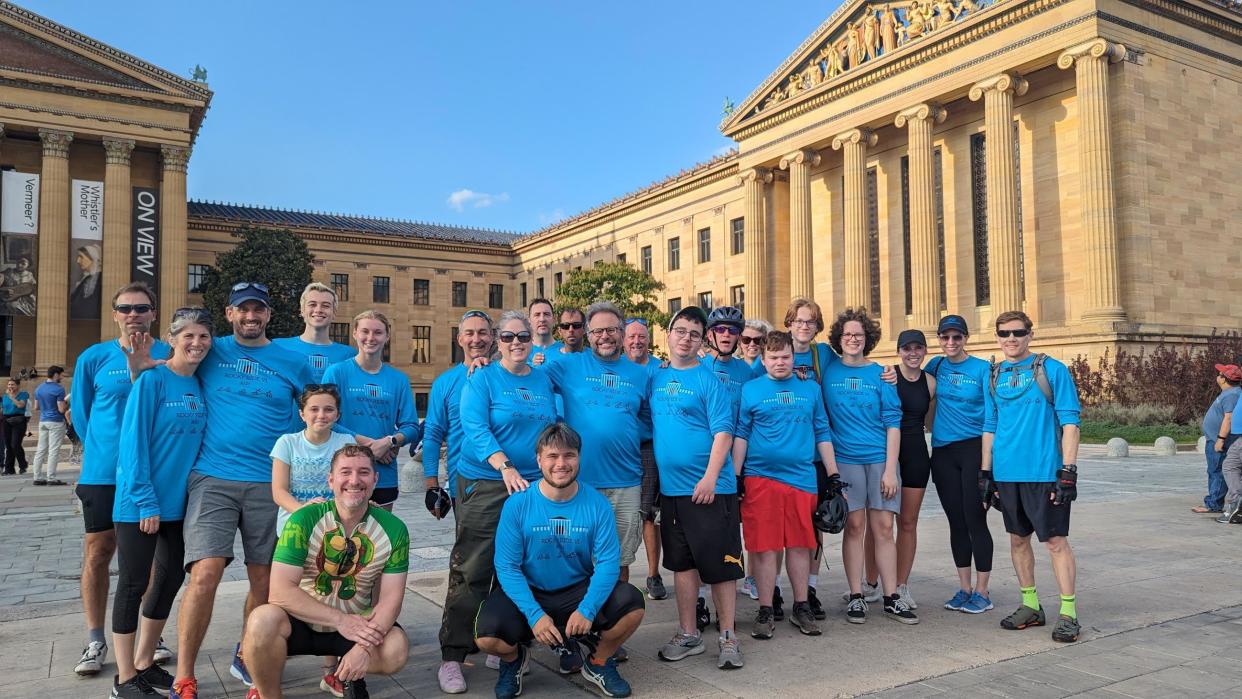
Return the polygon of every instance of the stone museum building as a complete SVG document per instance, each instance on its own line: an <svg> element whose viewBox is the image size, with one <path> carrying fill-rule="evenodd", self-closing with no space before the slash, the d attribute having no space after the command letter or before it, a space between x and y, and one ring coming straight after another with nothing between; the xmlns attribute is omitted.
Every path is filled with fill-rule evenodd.
<svg viewBox="0 0 1242 699"><path fill-rule="evenodd" d="M791 295L812 295L828 311L862 304L880 317L886 339L907 327L932 328L942 312L961 313L980 331L1002 310L1024 308L1037 323L1040 347L1062 358L1170 339L1196 341L1219 329L1235 328L1241 311L1242 181L1242 11L1237 0L847 0L718 125L737 150L533 233L518 234L434 224L187 201L186 173L212 94L205 83L183 78L7 2L0 1L0 215L0 302L5 370L71 363L84 347L116 333L107 313L112 290L134 277L157 281L163 309L197 302L196 286L239 225L286 227L305 238L315 256L315 278L337 288L342 300L335 337L348 342L347 320L363 308L378 307L395 322L390 361L407 372L421 400L435 375L455 361L454 324L466 308L515 308L538 296L551 297L574 270L605 261L624 261L662 280L668 310L692 304L743 306L747 316L779 320ZM986 355L995 344L979 331L971 348ZM890 340L876 356L893 356Z"/></svg>

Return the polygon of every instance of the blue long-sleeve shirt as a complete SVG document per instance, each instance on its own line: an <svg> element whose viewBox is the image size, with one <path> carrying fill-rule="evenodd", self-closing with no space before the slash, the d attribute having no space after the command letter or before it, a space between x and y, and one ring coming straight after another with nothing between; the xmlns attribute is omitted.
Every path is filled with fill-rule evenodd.
<svg viewBox="0 0 1242 699"><path fill-rule="evenodd" d="M984 413L984 395L987 390L990 374L990 365L986 360L968 356L965 360L955 363L944 357L937 357L928 362L926 369L936 380L936 413L932 431L932 446L937 447L967 439L979 437L983 433Z"/></svg>
<svg viewBox="0 0 1242 699"><path fill-rule="evenodd" d="M825 343L812 343L806 352L794 352L794 368L806 366L813 370L808 372L808 378L814 378L815 354L818 354L819 359L820 383L824 380L822 378L828 366L840 361L839 356Z"/></svg>
<svg viewBox="0 0 1242 699"><path fill-rule="evenodd" d="M660 493L671 497L692 495L695 487L705 474L715 436L722 433L732 435L734 427L734 411L727 391L713 372L700 364L686 370L669 367L657 369L653 376L648 396L652 417L655 453L660 479ZM715 492L719 494L736 494L736 481L731 457L727 457L717 479Z"/></svg>
<svg viewBox="0 0 1242 699"><path fill-rule="evenodd" d="M273 339L272 343L283 348L301 355L305 358L313 378L312 382L323 382L323 378L326 371L332 365L355 357L357 353L355 349L347 345L334 342L324 345L308 343L298 336Z"/></svg>
<svg viewBox="0 0 1242 699"><path fill-rule="evenodd" d="M1035 354L1017 363L1002 361L994 396L990 390L985 390L985 416L983 432L994 434L992 449L994 479L999 482L1053 482L1058 469L1062 466L1061 444L1058 438L1058 425L1079 425L1080 404L1073 378L1064 364L1050 357L1044 361L1045 372L1052 389L1053 399L1051 404L1036 384L1032 367Z"/></svg>
<svg viewBox="0 0 1242 699"><path fill-rule="evenodd" d="M607 499L594 489L580 484L578 494L564 502L556 502L544 497L537 482L525 491L513 494L504 503L496 534L494 564L497 579L505 593L523 613L532 628L546 614L535 600L532 590L550 591L565 588L589 578L588 590L576 610L592 622L615 587L620 571L620 547L616 532L615 515Z"/></svg>
<svg viewBox="0 0 1242 699"><path fill-rule="evenodd" d="M142 373L133 384L134 393L128 401L123 415L113 515L114 522L137 522L144 518L158 515L162 521L178 521L184 519L187 496L187 480L203 439L208 411L200 384L196 376L182 377L163 365Z"/></svg>
<svg viewBox="0 0 1242 699"><path fill-rule="evenodd" d="M75 365L71 389L71 416L75 431L83 441L82 469L78 483L88 485L115 485L123 414L132 388L126 355L118 339L92 345L80 354ZM151 358L166 359L171 351L167 343L156 340L151 349Z"/></svg>
<svg viewBox="0 0 1242 699"><path fill-rule="evenodd" d="M418 417L408 379L404 373L384 363L375 375L363 370L354 358L330 366L324 373L323 382L337 385L341 396L340 424L345 430L374 439L396 434L403 435L406 444L415 444L421 435ZM397 459L385 464L377 464L378 480L377 487L384 488L396 487L398 483Z"/></svg>
<svg viewBox="0 0 1242 699"><path fill-rule="evenodd" d="M743 386L756 377L755 369L742 358L735 356L727 360L723 360L709 354L700 360L701 364L713 372L729 394L732 406L736 414L740 407Z"/></svg>
<svg viewBox="0 0 1242 699"><path fill-rule="evenodd" d="M436 378L431 387L423 429L422 463L425 477L438 477L441 445L447 444L446 456L447 466L447 488L452 496L456 496L456 480L464 437L460 421L461 393L467 377L467 368L463 362L449 369Z"/></svg>
<svg viewBox="0 0 1242 699"><path fill-rule="evenodd" d="M563 399L565 421L582 437L580 481L596 488L617 488L641 485L642 471L640 450L648 371L623 357L605 362L589 352L563 355L556 361L545 364L542 369Z"/></svg>
<svg viewBox="0 0 1242 699"><path fill-rule="evenodd" d="M821 442L831 442L831 429L819 387L812 379L802 380L795 376L780 380L764 377L750 382L743 388L742 399L735 436L748 442L744 468L745 475L769 478L809 493L817 493L817 476L813 462L817 458L816 445Z"/></svg>
<svg viewBox="0 0 1242 699"><path fill-rule="evenodd" d="M502 475L487 462L488 456L500 451L514 464L523 478L532 481L540 478L540 470L536 461L535 446L538 436L546 426L557 421L552 386L545 372L532 370L523 376L512 375L499 361L475 370L466 381L461 396L460 417L464 438L459 475L472 480L502 480Z"/></svg>
<svg viewBox="0 0 1242 699"><path fill-rule="evenodd" d="M875 363L860 367L847 366L843 361L831 362L824 374L823 394L832 430L832 439L836 461L843 464L860 465L887 462L887 429L900 427L901 407L896 388L880 379L884 367Z"/></svg>

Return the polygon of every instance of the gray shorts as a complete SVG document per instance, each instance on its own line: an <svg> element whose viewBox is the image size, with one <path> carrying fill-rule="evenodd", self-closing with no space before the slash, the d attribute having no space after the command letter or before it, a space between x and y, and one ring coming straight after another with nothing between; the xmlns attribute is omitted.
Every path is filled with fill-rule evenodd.
<svg viewBox="0 0 1242 699"><path fill-rule="evenodd" d="M621 551L621 566L627 566L635 562L637 550L642 543L642 530L643 520L641 511L642 486L619 488L600 488L599 492L607 498L612 506L616 520L618 537Z"/></svg>
<svg viewBox="0 0 1242 699"><path fill-rule="evenodd" d="M877 463L861 465L839 464L838 469L842 480L850 485L843 490L847 497L848 508L850 512L865 508L883 510L899 513L901 492L899 470L895 475L899 484L894 498L884 499L881 492L881 480L885 467L885 463Z"/></svg>
<svg viewBox="0 0 1242 699"><path fill-rule="evenodd" d="M240 530L246 564L271 565L277 534L276 526L278 507L272 498L271 483L231 481L191 472L187 482L188 497L183 529L185 545L185 566L187 570L195 562L208 558L225 558L227 565L232 562L236 531Z"/></svg>

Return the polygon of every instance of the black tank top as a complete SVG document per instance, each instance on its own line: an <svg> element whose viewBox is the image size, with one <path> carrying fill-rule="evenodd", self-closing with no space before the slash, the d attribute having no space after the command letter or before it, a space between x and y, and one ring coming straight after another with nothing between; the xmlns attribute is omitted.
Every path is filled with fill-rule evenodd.
<svg viewBox="0 0 1242 699"><path fill-rule="evenodd" d="M902 408L902 416L900 427L902 434L916 434L921 436L924 432L925 419L930 406L931 399L926 374L921 372L918 378L913 381L907 380L901 372L900 367L894 365L898 378L896 387Z"/></svg>

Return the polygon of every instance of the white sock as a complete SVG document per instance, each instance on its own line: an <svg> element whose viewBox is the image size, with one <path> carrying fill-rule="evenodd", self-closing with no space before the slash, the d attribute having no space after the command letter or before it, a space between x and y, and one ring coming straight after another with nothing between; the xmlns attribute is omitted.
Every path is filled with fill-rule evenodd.
<svg viewBox="0 0 1242 699"><path fill-rule="evenodd" d="M810 587L817 587L817 574L811 574L809 577L808 583Z"/></svg>

